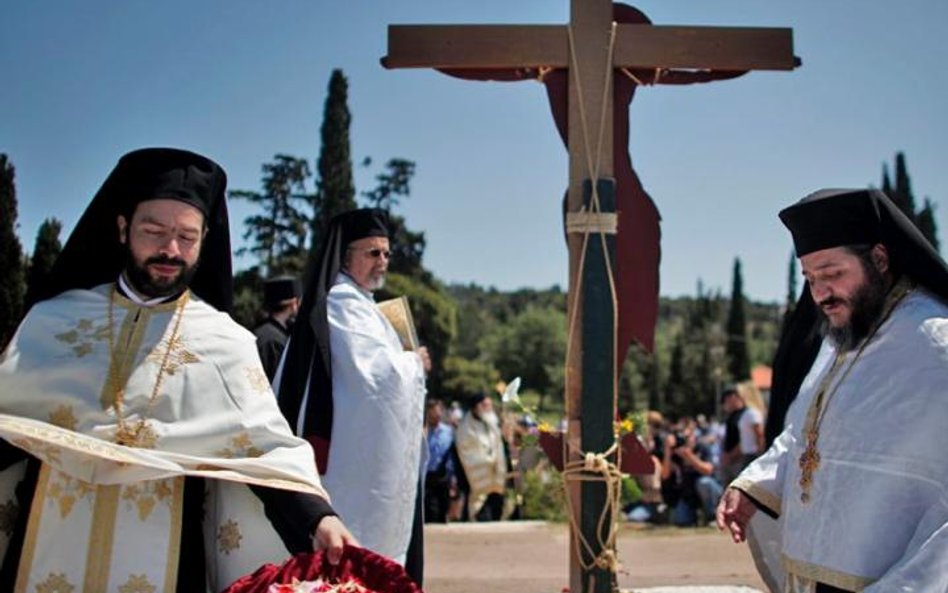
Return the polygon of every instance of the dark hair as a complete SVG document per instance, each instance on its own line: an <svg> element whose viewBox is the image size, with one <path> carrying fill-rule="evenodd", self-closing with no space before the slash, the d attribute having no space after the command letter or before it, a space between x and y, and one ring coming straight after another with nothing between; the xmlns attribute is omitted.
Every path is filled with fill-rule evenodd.
<svg viewBox="0 0 948 593"><path fill-rule="evenodd" d="M844 250L858 258L865 272L872 277L872 272L879 272L875 262L872 257L872 251L876 244L855 244L843 246ZM887 274L893 278L898 276L894 263L893 258L889 256L888 266L889 268Z"/></svg>
<svg viewBox="0 0 948 593"><path fill-rule="evenodd" d="M733 394L740 397L737 387L735 385L731 385L724 388L721 393L719 397L719 401L723 402L728 396Z"/></svg>

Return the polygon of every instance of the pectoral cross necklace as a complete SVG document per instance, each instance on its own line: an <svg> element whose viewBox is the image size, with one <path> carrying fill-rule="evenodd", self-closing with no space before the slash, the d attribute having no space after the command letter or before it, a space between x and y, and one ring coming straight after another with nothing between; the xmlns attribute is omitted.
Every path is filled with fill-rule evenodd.
<svg viewBox="0 0 948 593"><path fill-rule="evenodd" d="M812 405L808 411L803 430L806 446L798 461L801 472L799 480L801 502L805 504L810 502L814 474L820 466L821 457L817 446L820 434L820 428L830 401L846 378L879 328L890 315L896 306L914 287L908 280L901 280L894 285L887 298L882 311L838 381L834 380L843 363L845 352L838 352L829 370L821 381Z"/></svg>
<svg viewBox="0 0 948 593"><path fill-rule="evenodd" d="M117 426L115 438L116 443L130 447L153 448L158 436L147 421L149 415L159 394L160 387L164 376L167 372L170 354L179 335L184 309L189 299L190 294L188 290L179 298L176 308L174 324L149 399L137 422L132 426L126 420L124 412L125 394L122 377L119 376L114 330L114 303L116 290L113 286L110 296L108 311L109 343L109 351L113 360L110 365L110 377L112 386L115 390L113 407L115 411Z"/></svg>

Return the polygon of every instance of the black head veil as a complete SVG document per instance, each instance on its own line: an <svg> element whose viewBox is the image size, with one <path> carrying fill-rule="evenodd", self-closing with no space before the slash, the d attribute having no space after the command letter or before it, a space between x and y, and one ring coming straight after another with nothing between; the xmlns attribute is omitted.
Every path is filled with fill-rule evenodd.
<svg viewBox="0 0 948 593"><path fill-rule="evenodd" d="M317 264L310 276L290 338L277 391L278 401L282 412L294 431L299 425L299 415L303 414L302 435L313 445L321 473L325 472L331 435L333 410L332 395L331 362L327 313L327 296L344 262L345 254L350 243L361 238L376 236L388 237L388 214L382 209L365 208L346 212L332 218L321 247ZM309 393L305 410L301 410L304 394Z"/></svg>
<svg viewBox="0 0 948 593"><path fill-rule="evenodd" d="M232 306L233 290L228 217L225 198L226 174L220 166L206 157L184 150L169 148L146 148L131 152L123 156L98 191L76 225L54 265L47 282L37 293L37 300L43 300L75 288L89 288L115 280L125 266L127 247L120 242L117 221L119 214L129 218L138 203L152 199L173 199L187 203L202 211L208 231L202 246L199 266L189 287L195 294L219 310L229 312Z"/></svg>
<svg viewBox="0 0 948 593"><path fill-rule="evenodd" d="M881 243L887 247L892 268L896 274L902 274L948 302L948 265L912 222L882 191L871 189L829 189L813 193L780 212L780 219L791 232L798 257L823 249L848 245ZM821 341L816 328L818 320L817 309L806 284L789 322L782 334L773 364L773 382L767 424L767 439L770 443L782 430L786 412L816 357Z"/></svg>

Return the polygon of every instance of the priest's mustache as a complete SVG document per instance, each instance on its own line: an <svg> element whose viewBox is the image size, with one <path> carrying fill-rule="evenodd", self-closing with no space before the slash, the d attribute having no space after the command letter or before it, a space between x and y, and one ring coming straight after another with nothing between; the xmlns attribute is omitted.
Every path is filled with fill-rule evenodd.
<svg viewBox="0 0 948 593"><path fill-rule="evenodd" d="M145 262L145 265L149 265L153 264L175 266L182 268L186 267L186 262L184 260L164 255L149 257Z"/></svg>
<svg viewBox="0 0 948 593"><path fill-rule="evenodd" d="M844 299L837 297L830 297L818 303L818 306L822 308L828 306L843 305L848 303L848 301Z"/></svg>

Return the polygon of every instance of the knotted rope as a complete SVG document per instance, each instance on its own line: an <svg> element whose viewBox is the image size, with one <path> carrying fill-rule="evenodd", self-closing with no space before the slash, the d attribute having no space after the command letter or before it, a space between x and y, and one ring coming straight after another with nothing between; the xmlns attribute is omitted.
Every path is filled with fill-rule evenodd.
<svg viewBox="0 0 948 593"><path fill-rule="evenodd" d="M570 453L576 453L577 460L565 462L563 472L568 514L571 522L575 552L581 567L586 571L596 568L616 573L619 567L615 546L617 531L616 518L620 501L622 475L620 471L621 449L615 433L612 446L602 453L573 451L568 438L563 438L564 460L572 459ZM585 149L587 173L592 185L589 209L584 205L579 211L567 213L567 233L583 233L579 262L570 286L575 288L570 304L568 337L566 349L565 384L570 385L571 368L569 364L575 335L576 322L582 293L582 274L591 233L599 234L611 295L613 331L612 340L613 361L617 359L618 301L615 280L606 235L616 233L617 214L609 212L602 212L597 182L603 155L602 145L607 117L608 95L611 88L616 31L616 23L611 28L602 101L602 107L594 151L591 140L588 118L572 27L568 27L570 56L570 65L577 91L581 130ZM606 500L598 520L594 547L581 531L573 511L573 501L568 487L575 482L603 482L606 489ZM616 409L619 392L614 377L612 382L613 396L612 410ZM567 417L572 418L569 399L565 398ZM594 587L594 577L590 575L589 589ZM614 456L615 462L609 460Z"/></svg>

